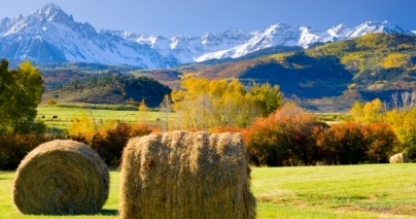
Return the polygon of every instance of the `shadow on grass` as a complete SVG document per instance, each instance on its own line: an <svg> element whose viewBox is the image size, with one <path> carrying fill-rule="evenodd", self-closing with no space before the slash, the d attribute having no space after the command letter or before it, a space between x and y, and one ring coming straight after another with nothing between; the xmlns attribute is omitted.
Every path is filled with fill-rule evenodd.
<svg viewBox="0 0 416 219"><path fill-rule="evenodd" d="M108 216L114 216L118 215L118 211L113 209L102 209L100 212L101 215Z"/></svg>

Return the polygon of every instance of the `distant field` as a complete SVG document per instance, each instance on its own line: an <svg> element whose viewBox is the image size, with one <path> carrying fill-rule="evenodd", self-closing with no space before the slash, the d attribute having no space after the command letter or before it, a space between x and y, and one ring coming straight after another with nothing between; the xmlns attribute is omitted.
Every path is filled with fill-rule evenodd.
<svg viewBox="0 0 416 219"><path fill-rule="evenodd" d="M394 218L407 219L416 218L416 164L400 164L394 165L380 165L330 166L270 168L252 168L252 189L257 199L258 205L258 219L332 219L336 218L347 219L361 219ZM90 218L95 219L111 219L118 218L117 211L119 200L119 191L120 175L118 171L111 171L111 180L110 197L100 215L76 216L26 216L19 213L12 204L11 193L12 180L15 172L0 172L0 218L27 219L67 219L71 218L84 219Z"/></svg>
<svg viewBox="0 0 416 219"><path fill-rule="evenodd" d="M138 111L136 110L121 110L116 107L118 106L102 106L92 105L89 109L89 107L85 105L81 106L48 106L42 105L37 108L38 112L36 120L43 121L49 127L61 129L65 129L69 127L73 118L76 118L85 113L88 117L97 121L113 120L117 120L121 122L132 123L140 121L137 117ZM154 111L150 111L146 113L145 123L155 124L160 123L165 119L165 114L161 112ZM170 114L170 118L175 115Z"/></svg>

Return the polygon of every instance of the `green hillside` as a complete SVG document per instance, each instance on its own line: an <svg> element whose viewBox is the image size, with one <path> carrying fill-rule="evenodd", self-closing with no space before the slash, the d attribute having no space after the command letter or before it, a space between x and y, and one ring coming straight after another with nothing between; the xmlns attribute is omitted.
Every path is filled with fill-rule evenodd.
<svg viewBox="0 0 416 219"><path fill-rule="evenodd" d="M145 99L146 104L151 107L155 107L159 105L165 94L170 93L170 88L153 79L146 77L138 77L122 75L117 73L108 73L106 74L95 74L86 79L80 80L74 80L68 83L46 92L43 96L43 100L47 101L52 99L59 102L63 102L67 103L72 102L94 103L101 104L136 104Z"/></svg>
<svg viewBox="0 0 416 219"><path fill-rule="evenodd" d="M416 84L416 37L405 35L381 34L369 34L362 37L352 40L343 41L326 45L306 51L306 54L313 57L320 57L335 56L339 58L346 69L353 74L353 79L352 88L376 90L381 89L406 89L413 88Z"/></svg>

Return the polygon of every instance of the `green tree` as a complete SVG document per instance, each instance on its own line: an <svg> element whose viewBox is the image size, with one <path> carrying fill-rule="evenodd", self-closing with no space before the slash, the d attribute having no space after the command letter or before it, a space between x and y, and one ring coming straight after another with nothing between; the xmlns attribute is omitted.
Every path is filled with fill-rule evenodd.
<svg viewBox="0 0 416 219"><path fill-rule="evenodd" d="M43 81L39 72L28 60L21 63L17 70L12 70L8 69L8 61L4 59L1 61L0 72L0 133L22 133L30 131L34 127L35 119L37 112L36 108L40 102L42 94L44 90Z"/></svg>
<svg viewBox="0 0 416 219"><path fill-rule="evenodd" d="M283 104L283 95L280 91L280 90L279 86L275 85L273 87L269 84L268 83L258 86L253 86L250 92L250 95L255 105L259 107L261 111L262 116L265 117L272 113L274 111L280 106Z"/></svg>

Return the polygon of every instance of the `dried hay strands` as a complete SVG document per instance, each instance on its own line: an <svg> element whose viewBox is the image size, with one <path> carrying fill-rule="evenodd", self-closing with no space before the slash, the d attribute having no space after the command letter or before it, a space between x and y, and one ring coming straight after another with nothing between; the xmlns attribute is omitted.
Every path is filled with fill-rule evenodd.
<svg viewBox="0 0 416 219"><path fill-rule="evenodd" d="M410 163L410 159L408 155L409 154L403 153L399 153L394 155L389 158L389 163Z"/></svg>
<svg viewBox="0 0 416 219"><path fill-rule="evenodd" d="M170 132L172 133L155 134L131 139L124 150L122 160L120 214L122 219L153 219L157 218L170 219L188 219L192 218L205 219L255 219L255 213L256 201L250 190L250 183L249 179L250 171L247 154L241 135L236 133L209 134L203 132L191 133L182 131Z"/></svg>
<svg viewBox="0 0 416 219"><path fill-rule="evenodd" d="M105 164L96 152L89 147L81 143L70 140L55 140L40 145L28 154L21 162L17 170L13 187L13 200L19 211L25 214L42 214L51 215L74 214L91 214L99 212L104 204L108 197L109 185L109 174Z"/></svg>

